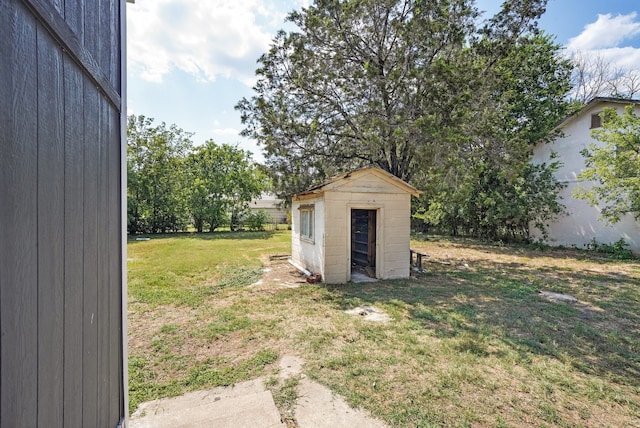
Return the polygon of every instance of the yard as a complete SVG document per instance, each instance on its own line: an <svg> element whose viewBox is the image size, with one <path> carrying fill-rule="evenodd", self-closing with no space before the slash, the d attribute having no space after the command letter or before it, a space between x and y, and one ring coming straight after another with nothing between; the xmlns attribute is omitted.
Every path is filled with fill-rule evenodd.
<svg viewBox="0 0 640 428"><path fill-rule="evenodd" d="M300 279L290 272L285 261L269 261L269 255L290 253L290 231L165 236L128 243L129 295L129 379L131 411L146 400L263 376L268 380L276 373L278 359L285 355L297 355L305 361L305 374L345 397L351 405L363 407L392 426L413 427L440 426L640 426L640 264L636 261L618 261L574 250L537 250L526 247L496 246L457 240L412 240L412 247L430 254L427 272L407 280L334 286L299 284ZM375 323L344 312L360 305L376 306L391 316L391 322ZM296 389L273 384L274 398L283 409ZM575 303L556 302L541 296L541 291L567 294L579 300ZM267 270L260 283L263 267Z"/></svg>

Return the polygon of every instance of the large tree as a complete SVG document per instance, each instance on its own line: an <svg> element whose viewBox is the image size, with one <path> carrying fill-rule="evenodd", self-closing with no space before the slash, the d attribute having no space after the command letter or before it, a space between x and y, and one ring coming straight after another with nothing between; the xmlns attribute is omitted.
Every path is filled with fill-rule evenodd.
<svg viewBox="0 0 640 428"><path fill-rule="evenodd" d="M182 230L186 228L188 222L182 170L182 162L192 145L191 134L173 125L168 126L164 123L153 125L153 119L140 115L131 115L128 119L127 137L128 141L127 161L128 177L127 195L128 199L128 229L130 233L158 233Z"/></svg>
<svg viewBox="0 0 640 428"><path fill-rule="evenodd" d="M528 224L542 224L562 211L562 205L555 199L561 186L552 176L557 163L532 167L529 162L532 149L535 144L551 139L554 135L551 131L559 120L566 115L568 104L563 100L570 88L569 79L572 64L560 57L560 48L547 34L521 36L513 43L505 44L502 40L485 38L475 46L477 61L485 69L490 66L490 71L484 73L484 80L468 104L468 117L456 131L460 142L448 145L451 154L448 161L439 168L426 168L415 174L423 183L417 183L424 191L419 210L423 217L446 231L493 239L523 240L528 238ZM491 56L496 49L504 50L501 56Z"/></svg>
<svg viewBox="0 0 640 428"><path fill-rule="evenodd" d="M258 197L264 189L266 185L264 176L252 162L250 153L236 147L224 144L218 146L213 140L209 140L203 145L195 148L186 160L186 174L187 180L186 187L188 211L195 227L198 232L202 232L206 225L211 232L229 220L232 231L237 225L240 218L247 208L250 201Z"/></svg>
<svg viewBox="0 0 640 428"><path fill-rule="evenodd" d="M472 218L482 218L482 222L527 224L527 218L505 219L512 210L502 207L503 216L490 215L486 203L475 206L485 211L469 213L469 195L477 194L479 185L499 176L503 194L517 189L519 183L532 177L528 162L534 144L549 137L549 131L566 114L571 64L560 56L560 46L537 29L537 20L545 10L546 0L506 0L500 12L479 27L480 15L473 0L317 0L312 6L288 16L300 31L278 34L269 52L261 57L255 96L239 102L246 134L260 143L280 194L291 194L330 174L365 165L375 165L423 189L422 212L438 207L456 215L433 214L443 219L463 215L467 230L477 234L480 228L470 226ZM558 190L553 180L546 182L552 195ZM558 207L539 207L538 213L556 211Z"/></svg>
<svg viewBox="0 0 640 428"><path fill-rule="evenodd" d="M467 152L477 133L486 134L483 125L493 126L508 114L518 113L509 105L494 103L495 93L504 91L494 85L506 64L502 59L516 56L516 46L535 32L535 22L544 11L546 0L517 0L506 2L501 12L491 19L484 28L477 28L479 13L471 0L318 0L312 6L290 14L289 18L300 30L296 32L280 32L274 40L270 51L261 57L255 96L238 103L245 126L244 134L257 140L262 146L277 186L286 193L304 188L310 182L342 170L365 165L376 165L404 180L412 180L417 170L434 180L433 167L442 170L463 159L458 156ZM536 124L535 118L513 115L517 126ZM559 61L552 57L542 77L552 75ZM549 84L540 78L529 81L539 87ZM514 58L513 65L517 69L520 65ZM548 99L557 102L554 94Z"/></svg>
<svg viewBox="0 0 640 428"><path fill-rule="evenodd" d="M601 217L612 223L617 223L624 214L633 214L636 219L640 219L640 117L636 114L634 105L625 106L623 114L618 114L616 110L611 108L605 108L601 114L602 120L602 128L595 129L590 133L599 143L591 143L582 153L585 158L586 169L577 177L587 183L574 191L575 196L585 199L590 203L601 207Z"/></svg>
<svg viewBox="0 0 640 428"><path fill-rule="evenodd" d="M461 99L470 97L464 77L454 63L472 30L477 13L468 0L432 1L394 0L318 0L313 6L290 14L288 19L299 27L299 32L280 32L274 40L270 51L261 57L255 97L242 100L238 105L246 128L244 133L262 143L269 167L285 176L302 169L310 178L319 178L346 168L374 164L405 180L410 178L415 168L414 161L417 151L435 142L439 135L425 133L424 129L445 128L456 119L454 111ZM304 179L293 184L305 185Z"/></svg>

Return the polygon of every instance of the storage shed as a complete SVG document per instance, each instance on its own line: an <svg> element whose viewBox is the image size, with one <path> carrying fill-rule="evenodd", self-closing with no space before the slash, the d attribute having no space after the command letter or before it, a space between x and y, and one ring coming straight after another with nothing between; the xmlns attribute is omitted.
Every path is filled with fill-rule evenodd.
<svg viewBox="0 0 640 428"><path fill-rule="evenodd" d="M125 427L127 410L126 303L126 241L123 226L126 222L126 77L125 0L1 0L0 5L0 205L0 399L0 427Z"/></svg>
<svg viewBox="0 0 640 428"><path fill-rule="evenodd" d="M410 273L410 215L411 195L418 196L420 192L402 180L376 167L368 167L331 178L323 183L293 196L292 201L292 261L312 272L321 274L326 283L345 283L351 280L353 272L365 272L368 276L380 279L407 278Z"/></svg>

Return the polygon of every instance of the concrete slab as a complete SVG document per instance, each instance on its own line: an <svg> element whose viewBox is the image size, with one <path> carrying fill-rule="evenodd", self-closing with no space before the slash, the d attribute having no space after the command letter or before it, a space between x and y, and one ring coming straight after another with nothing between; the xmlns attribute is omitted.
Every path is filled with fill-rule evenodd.
<svg viewBox="0 0 640 428"><path fill-rule="evenodd" d="M171 427L194 428L206 427L229 428L246 427L285 428L270 392L266 390L261 379L257 379L240 383L232 387L223 387L189 393L179 397L156 400L142 404L131 417L129 427L134 428L160 428Z"/></svg>
<svg viewBox="0 0 640 428"><path fill-rule="evenodd" d="M379 280L378 279L370 277L364 273L355 271L351 271L351 282L356 283L363 283L376 282Z"/></svg>
<svg viewBox="0 0 640 428"><path fill-rule="evenodd" d="M322 428L347 427L370 428L387 428L387 425L375 419L363 410L353 409L339 396L333 394L329 388L312 381L307 378L302 378L298 386L298 399L295 411L295 416L300 428Z"/></svg>
<svg viewBox="0 0 640 428"><path fill-rule="evenodd" d="M298 375L302 373L302 367L304 363L302 359L294 356L287 356L282 357L279 367L280 367L279 376L281 380L285 380Z"/></svg>
<svg viewBox="0 0 640 428"><path fill-rule="evenodd" d="M133 428L211 428L286 428L275 405L272 395L264 386L263 379L259 378L229 387L223 387L189 393L179 397L161 399L143 403L131 417L128 427ZM284 356L281 361L279 377L283 380L296 376L301 376L297 389L298 397L294 413L298 428L324 428L347 427L370 428L388 428L385 424L373 418L365 411L350 408L344 399L332 393L328 388L309 379L301 372L305 361L295 356Z"/></svg>
<svg viewBox="0 0 640 428"><path fill-rule="evenodd" d="M558 302L573 303L577 303L578 301L575 297L568 295L555 293L551 292L541 291L540 294L548 299L552 301Z"/></svg>

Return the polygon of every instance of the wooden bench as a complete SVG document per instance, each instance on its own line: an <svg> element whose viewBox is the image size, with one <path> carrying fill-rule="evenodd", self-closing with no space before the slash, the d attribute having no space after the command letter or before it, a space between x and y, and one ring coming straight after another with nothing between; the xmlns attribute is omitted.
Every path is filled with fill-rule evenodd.
<svg viewBox="0 0 640 428"><path fill-rule="evenodd" d="M423 269L423 264L422 266L423 258L424 257L428 257L429 256L425 253L420 252L412 249L410 249L410 266L416 267L421 270Z"/></svg>

